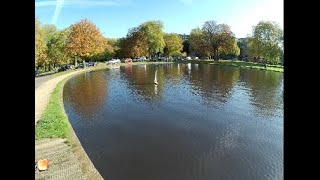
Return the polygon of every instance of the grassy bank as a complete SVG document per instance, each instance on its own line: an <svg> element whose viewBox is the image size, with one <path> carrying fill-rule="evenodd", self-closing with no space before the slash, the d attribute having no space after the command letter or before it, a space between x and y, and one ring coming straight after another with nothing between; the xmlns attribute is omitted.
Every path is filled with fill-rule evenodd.
<svg viewBox="0 0 320 180"><path fill-rule="evenodd" d="M264 70L280 72L283 72L284 69L282 65L267 65L267 68L265 68L265 65L266 64L241 61L223 60L219 60L218 62L211 60L187 60L189 61L184 61L182 62L191 63L201 63L217 65L227 66L231 66L243 68L257 69Z"/></svg>
<svg viewBox="0 0 320 180"><path fill-rule="evenodd" d="M51 138L68 138L68 136L69 128L67 115L64 113L63 106L61 99L62 93L62 89L63 85L66 80L62 80L64 81L59 82L52 93L47 107L41 117L36 126L35 132L36 134L36 139Z"/></svg>
<svg viewBox="0 0 320 180"><path fill-rule="evenodd" d="M151 61L146 61L144 62L138 62L124 63L118 63L114 65L106 65L107 67L118 66L123 66L129 64L135 65L144 64L165 64L174 63L172 62L165 62Z"/></svg>

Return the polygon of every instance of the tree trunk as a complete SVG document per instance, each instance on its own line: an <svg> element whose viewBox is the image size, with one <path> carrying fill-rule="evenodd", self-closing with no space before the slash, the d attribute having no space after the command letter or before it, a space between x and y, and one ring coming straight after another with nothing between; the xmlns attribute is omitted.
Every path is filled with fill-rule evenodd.
<svg viewBox="0 0 320 180"><path fill-rule="evenodd" d="M77 67L77 57L75 57L75 67Z"/></svg>
<svg viewBox="0 0 320 180"><path fill-rule="evenodd" d="M218 49L214 49L214 60L217 61L218 61Z"/></svg>

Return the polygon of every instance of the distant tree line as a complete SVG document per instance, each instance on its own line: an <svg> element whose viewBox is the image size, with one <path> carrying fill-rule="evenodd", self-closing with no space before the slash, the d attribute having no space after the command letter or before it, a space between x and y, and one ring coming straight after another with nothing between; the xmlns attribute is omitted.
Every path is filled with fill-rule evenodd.
<svg viewBox="0 0 320 180"><path fill-rule="evenodd" d="M197 56L204 59L211 58L217 61L220 59L237 59L240 53L240 49L234 34L227 24L219 24L214 21L208 21L203 24L202 28L196 28L191 30L189 39L184 41L175 33L167 33L163 32L163 23L160 21L147 21L136 27L129 29L126 37L115 39L104 37L95 24L85 18L65 29L59 30L53 25L42 25L39 19L35 19L35 66L45 71L49 71L67 64L75 64L84 60L104 61L113 58L124 58L128 57L135 58L144 56L151 58L156 58L160 56L169 57L174 57ZM246 46L252 55L258 58L264 58L270 63L278 63L283 56L283 32L277 23L266 21L260 21L258 25L253 27L253 31L252 36L246 38L248 39Z"/></svg>

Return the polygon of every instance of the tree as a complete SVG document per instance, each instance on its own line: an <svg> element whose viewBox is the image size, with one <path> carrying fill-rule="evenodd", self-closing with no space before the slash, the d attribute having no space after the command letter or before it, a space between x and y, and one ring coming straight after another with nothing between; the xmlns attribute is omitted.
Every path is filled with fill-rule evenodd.
<svg viewBox="0 0 320 180"><path fill-rule="evenodd" d="M231 39L225 44L225 45L221 47L220 54L220 56L224 57L224 59L229 58L227 59L231 58L235 58L240 55L240 48L238 46L237 42L235 38Z"/></svg>
<svg viewBox="0 0 320 180"><path fill-rule="evenodd" d="M56 46L55 46L58 50L57 58L59 58L58 62L61 64L71 64L72 62L72 58L68 52L67 51L67 44L68 38L70 34L71 31L70 28L66 28L64 29L59 31L57 37Z"/></svg>
<svg viewBox="0 0 320 180"><path fill-rule="evenodd" d="M112 39L106 38L104 39L106 44L104 51L99 53L94 54L91 58L91 60L98 61L107 60L115 56L117 49L119 49L116 44L117 42L117 40L116 39Z"/></svg>
<svg viewBox="0 0 320 180"><path fill-rule="evenodd" d="M163 51L165 44L163 36L163 25L161 21L148 21L136 27L132 28L128 30L127 37L119 39L118 46L120 48L117 52L117 56L122 57L131 57L152 56Z"/></svg>
<svg viewBox="0 0 320 180"><path fill-rule="evenodd" d="M119 39L111 38L106 38L108 43L108 45L105 52L107 57L107 58L111 58L111 57L115 56L117 50L119 49L118 44Z"/></svg>
<svg viewBox="0 0 320 180"><path fill-rule="evenodd" d="M128 47L127 49L128 44L127 43L128 41L126 37L122 38L119 38L117 42L117 46L120 48L117 50L116 51L116 56L119 57L128 57L127 55L127 51Z"/></svg>
<svg viewBox="0 0 320 180"><path fill-rule="evenodd" d="M117 39L112 39L106 38L107 45L104 52L103 51L103 55L102 59L109 59L115 56L115 53L118 48L119 50L119 47L117 47Z"/></svg>
<svg viewBox="0 0 320 180"><path fill-rule="evenodd" d="M45 34L45 41L47 48L47 52L48 62L49 72L51 69L53 64L54 68L57 63L58 59L57 57L58 49L55 48L55 43L57 39L57 35L58 33L56 27L53 25L46 25L43 27Z"/></svg>
<svg viewBox="0 0 320 180"><path fill-rule="evenodd" d="M202 29L204 44L205 42L206 46L210 47L210 51L212 48L214 55L214 59L217 60L218 60L218 55L219 49L228 45L230 45L230 40L231 42L233 38L234 40L234 35L231 31L229 26L226 24L218 24L214 21L206 21L203 26Z"/></svg>
<svg viewBox="0 0 320 180"><path fill-rule="evenodd" d="M196 28L191 30L189 41L190 45L190 51L196 55L201 57L203 56L208 57L206 56L210 56L213 54L211 49L210 49L211 47L206 44L204 40L204 36L203 32L200 28Z"/></svg>
<svg viewBox="0 0 320 180"><path fill-rule="evenodd" d="M148 50L149 55L152 56L158 53L159 52L163 52L163 47L164 49L165 43L163 37L163 23L160 21L148 21L142 24L138 27L138 31L142 33L142 37L143 35L146 39Z"/></svg>
<svg viewBox="0 0 320 180"><path fill-rule="evenodd" d="M184 42L183 40L183 48L182 52L186 53L188 56L190 52L190 44L189 40L185 40Z"/></svg>
<svg viewBox="0 0 320 180"><path fill-rule="evenodd" d="M182 39L175 33L171 33L169 34L165 33L164 36L165 46L163 51L165 56L169 56L176 57L181 55L182 54L181 52L183 49Z"/></svg>
<svg viewBox="0 0 320 180"><path fill-rule="evenodd" d="M119 47L120 49L117 54L118 54L119 57L135 57L148 56L149 54L149 50L147 37L144 33L139 27L135 27L131 29L130 28L127 34L126 38L121 38L119 41Z"/></svg>
<svg viewBox="0 0 320 180"><path fill-rule="evenodd" d="M43 28L41 27L41 23L39 19L36 18L35 23L35 66L38 67L43 67L48 63L47 58L47 52L46 54L47 49L45 41L45 34Z"/></svg>
<svg viewBox="0 0 320 180"><path fill-rule="evenodd" d="M128 57L135 57L148 56L149 54L149 50L150 42L153 42L149 40L148 39L148 35L147 37L146 32L143 32L140 27L137 28L133 28L129 30L128 35L128 41L127 48L129 48L128 53Z"/></svg>
<svg viewBox="0 0 320 180"><path fill-rule="evenodd" d="M274 22L268 21L260 21L257 25L253 27L253 35L249 38L248 47L253 56L260 58L265 58L269 64L270 63L274 64L279 63L279 62L283 49L282 42L283 44L283 32L278 24Z"/></svg>
<svg viewBox="0 0 320 180"><path fill-rule="evenodd" d="M69 27L60 31L58 31L54 25L46 25L43 27L45 31L45 41L48 48L47 51L48 58L49 64L49 70L51 70L51 66L55 67L60 66L64 64L68 64L71 62L71 58L66 51L66 44L68 36L70 33Z"/></svg>
<svg viewBox="0 0 320 180"><path fill-rule="evenodd" d="M71 29L70 36L69 34L67 45L67 49L70 54L75 57L79 57L82 59L87 60L91 57L104 51L107 45L106 41L97 27L90 21L86 19L84 19L77 23L72 25L70 29Z"/></svg>
<svg viewBox="0 0 320 180"><path fill-rule="evenodd" d="M138 29L139 28L133 28L129 30L129 31L126 38L122 38L119 40L119 44L120 50L118 54L119 57L124 57L122 58L129 57L137 57L144 56L148 54L148 49L147 45L146 38Z"/></svg>
<svg viewBox="0 0 320 180"><path fill-rule="evenodd" d="M70 58L66 52L66 46L67 38L70 32L68 28L64 29L65 30L58 31L56 27L53 25L45 25L41 28L39 20L36 20L36 53L35 51L36 59L36 66L41 67L43 67L45 71L48 70L50 71L52 67L56 67L65 64L69 63L71 59ZM40 61L38 60L41 59Z"/></svg>

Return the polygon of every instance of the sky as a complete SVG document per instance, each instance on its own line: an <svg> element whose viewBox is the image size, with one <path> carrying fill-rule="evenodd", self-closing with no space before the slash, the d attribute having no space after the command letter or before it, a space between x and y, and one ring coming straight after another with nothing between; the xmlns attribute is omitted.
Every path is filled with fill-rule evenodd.
<svg viewBox="0 0 320 180"><path fill-rule="evenodd" d="M189 34L193 28L200 27L207 21L214 20L219 24L223 23L228 24L237 38L245 37L252 33L252 27L256 25L259 21L264 20L274 21L278 23L283 30L283 0L35 0L35 17L39 18L42 24L54 24L59 29L65 28L85 18L93 22L98 27L105 37L110 38L118 38L125 37L129 29L138 26L144 22L152 20L159 20L163 22L164 28L164 32L168 33Z"/></svg>

